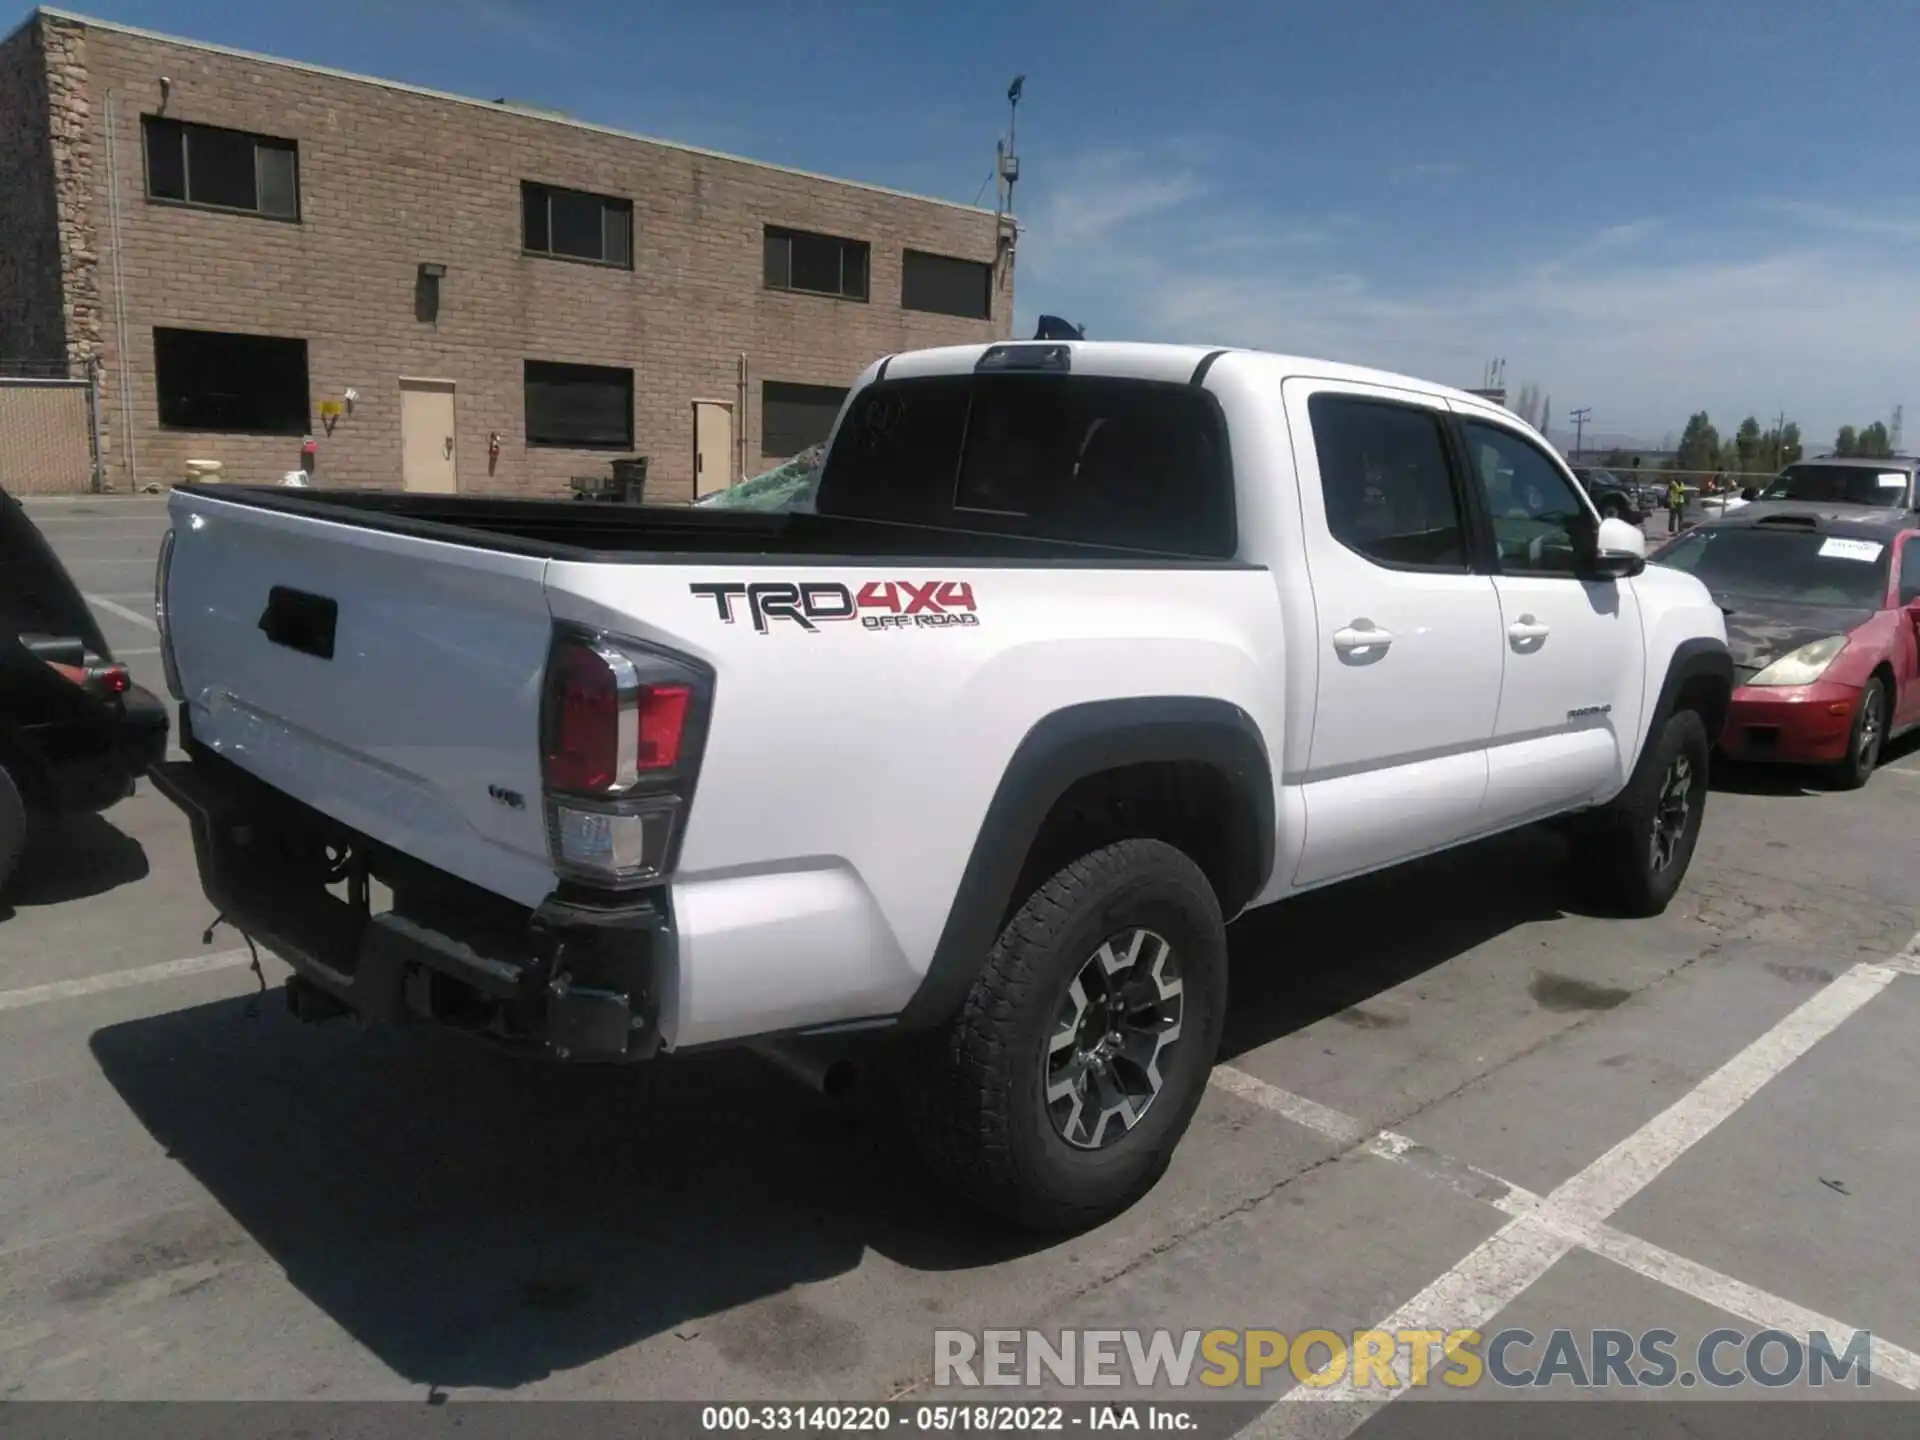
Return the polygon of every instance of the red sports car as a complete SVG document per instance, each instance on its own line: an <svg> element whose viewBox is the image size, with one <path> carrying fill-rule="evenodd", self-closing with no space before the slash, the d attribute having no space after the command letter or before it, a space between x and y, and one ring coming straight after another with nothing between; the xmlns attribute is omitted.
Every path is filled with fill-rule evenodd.
<svg viewBox="0 0 1920 1440"><path fill-rule="evenodd" d="M1890 739L1920 726L1920 519L1910 512L1799 504L1758 503L1690 530L1652 555L1651 562L1690 572L1705 583L1724 612L1737 680L1721 741L1723 751L1734 759L1829 766L1843 788L1865 784Z"/></svg>

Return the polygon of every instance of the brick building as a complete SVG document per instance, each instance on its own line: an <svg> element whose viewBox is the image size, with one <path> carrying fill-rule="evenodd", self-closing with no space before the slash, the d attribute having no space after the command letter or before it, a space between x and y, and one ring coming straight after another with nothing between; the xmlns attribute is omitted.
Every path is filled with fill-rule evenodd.
<svg viewBox="0 0 1920 1440"><path fill-rule="evenodd" d="M320 483L548 494L622 456L650 457L649 498L684 499L761 470L821 437L847 383L874 357L905 348L1007 337L1012 281L993 212L655 141L510 104L479 101L175 39L41 8L0 44L0 358L100 364L105 483L115 490L183 478L189 459L219 460L223 479L267 481L299 465L303 436L315 437Z"/></svg>

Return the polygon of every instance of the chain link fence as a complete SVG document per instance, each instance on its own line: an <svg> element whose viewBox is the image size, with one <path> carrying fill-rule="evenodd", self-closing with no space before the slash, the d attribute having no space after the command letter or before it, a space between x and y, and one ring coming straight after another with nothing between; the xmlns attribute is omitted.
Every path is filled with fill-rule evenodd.
<svg viewBox="0 0 1920 1440"><path fill-rule="evenodd" d="M100 436L99 372L97 365L0 357L0 488L15 496L94 494L103 488Z"/></svg>

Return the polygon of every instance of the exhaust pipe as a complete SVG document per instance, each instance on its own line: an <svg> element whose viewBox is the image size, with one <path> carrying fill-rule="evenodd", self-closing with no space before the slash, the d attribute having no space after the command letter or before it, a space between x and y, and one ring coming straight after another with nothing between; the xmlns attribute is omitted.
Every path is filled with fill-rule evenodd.
<svg viewBox="0 0 1920 1440"><path fill-rule="evenodd" d="M847 1056L822 1054L819 1050L792 1041L766 1040L747 1047L759 1056L801 1083L830 1099L843 1099L856 1085L859 1075L858 1066Z"/></svg>

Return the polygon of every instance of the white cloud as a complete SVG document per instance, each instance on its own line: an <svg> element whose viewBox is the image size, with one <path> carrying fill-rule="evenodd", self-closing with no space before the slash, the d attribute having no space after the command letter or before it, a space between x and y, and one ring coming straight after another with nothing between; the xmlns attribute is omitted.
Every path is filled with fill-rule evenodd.
<svg viewBox="0 0 1920 1440"><path fill-rule="evenodd" d="M1920 376L1912 316L1920 313L1920 277L1906 243L1920 238L1920 220L1802 205L1756 207L1750 228L1709 232L1649 217L1610 223L1585 239L1469 276L1423 273L1417 262L1379 273L1358 269L1336 246L1342 227L1332 216L1258 214L1206 178L1203 164L1157 166L1137 157L1104 157L1050 182L1022 244L1021 309L1068 314L1105 337L1237 344L1364 363L1460 384L1474 384L1490 356L1506 356L1512 383L1533 380L1556 397L1556 407L1592 406L1594 428L1658 438L1704 407L1727 433L1749 412L1771 417L1783 407L1818 444L1842 422L1862 423L1886 415Z"/></svg>

